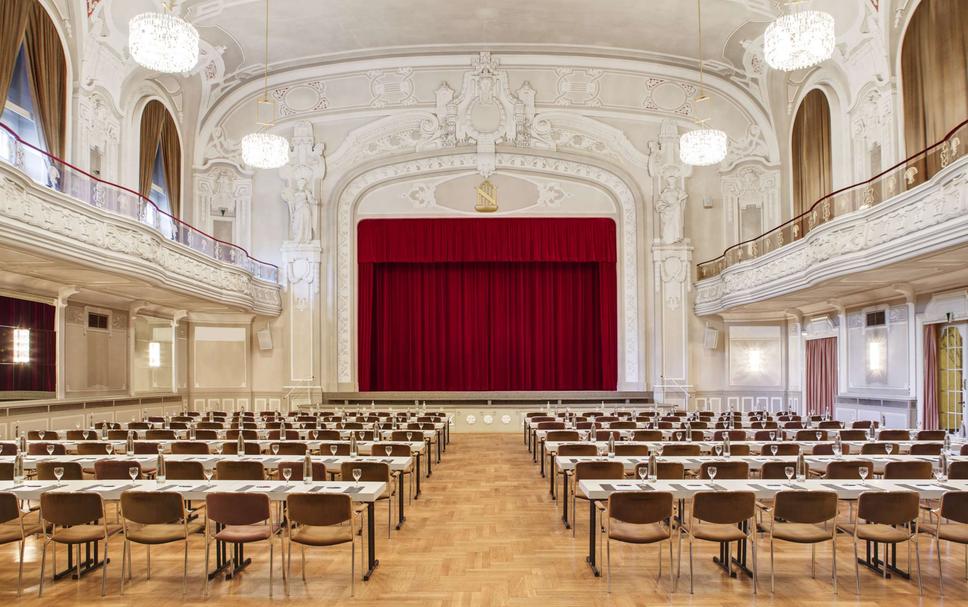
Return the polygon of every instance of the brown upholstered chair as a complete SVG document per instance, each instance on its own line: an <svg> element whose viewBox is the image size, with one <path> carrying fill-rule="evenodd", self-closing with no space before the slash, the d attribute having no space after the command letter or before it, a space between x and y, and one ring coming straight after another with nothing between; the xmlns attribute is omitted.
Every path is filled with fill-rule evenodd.
<svg viewBox="0 0 968 607"><path fill-rule="evenodd" d="M615 456L629 456L633 457L638 456L649 456L649 449L647 445L624 444L618 443L615 446Z"/></svg>
<svg viewBox="0 0 968 607"><path fill-rule="evenodd" d="M27 432L27 437L29 441L55 441L61 439L60 434L56 431L47 430L43 431L38 430L36 431L32 430ZM43 433L43 437L41 437L41 433Z"/></svg>
<svg viewBox="0 0 968 607"><path fill-rule="evenodd" d="M683 464L676 462L670 462L656 461L656 472L657 480L683 480L685 477L685 468ZM641 470L648 467L648 463L641 463L636 465L634 473L634 478L641 478Z"/></svg>
<svg viewBox="0 0 968 607"><path fill-rule="evenodd" d="M773 461L769 461L763 463L760 469L760 478L766 480L782 480L787 479L786 472L786 468L793 468L795 471L795 462Z"/></svg>
<svg viewBox="0 0 968 607"><path fill-rule="evenodd" d="M592 443L584 443L580 444L572 444L560 445L557 450L557 455L560 457L576 456L583 457L594 457L599 455L597 446Z"/></svg>
<svg viewBox="0 0 968 607"><path fill-rule="evenodd" d="M341 479L345 481L353 481L352 471L358 468L361 472L360 482L382 482L386 484L384 492L377 498L377 502L384 501L388 504L388 518L387 537L389 538L391 533L394 504L393 498L396 494L396 487L388 464L380 462L342 462L340 469ZM364 505L357 506L361 512L365 509Z"/></svg>
<svg viewBox="0 0 968 607"><path fill-rule="evenodd" d="M760 455L773 455L772 447L776 446L776 456L795 456L800 454L800 444L789 442L781 442L762 445L760 451Z"/></svg>
<svg viewBox="0 0 968 607"><path fill-rule="evenodd" d="M97 432L93 430L68 430L66 433L66 439L79 441L90 440L97 440L99 436Z"/></svg>
<svg viewBox="0 0 968 607"><path fill-rule="evenodd" d="M300 432L297 430L285 430L285 438L282 438L283 432L282 430L270 430L267 435L268 440L273 440L277 441L279 440L294 441L300 439Z"/></svg>
<svg viewBox="0 0 968 607"><path fill-rule="evenodd" d="M145 422L141 422L133 421L127 424L127 429L132 430L147 430L152 428L152 424Z"/></svg>
<svg viewBox="0 0 968 607"><path fill-rule="evenodd" d="M546 442L559 442L576 441L580 440L580 436L579 432L571 430L557 430L553 431L549 431L545 436Z"/></svg>
<svg viewBox="0 0 968 607"><path fill-rule="evenodd" d="M726 544L728 554L729 542L746 540L752 549L753 593L757 592L757 539L755 518L756 508L755 493L745 491L714 491L695 493L687 530L689 542L690 594L694 591L693 560L693 544L696 539ZM745 530L739 526L746 522Z"/></svg>
<svg viewBox="0 0 968 607"><path fill-rule="evenodd" d="M968 461L957 461L949 463L948 474L949 479L956 480L968 480ZM968 575L966 575L966 579L968 579Z"/></svg>
<svg viewBox="0 0 968 607"><path fill-rule="evenodd" d="M244 442L244 455L261 455L261 448L259 443L251 442ZM233 442L226 442L221 445L223 454L232 455L238 455L238 446L236 442L232 441Z"/></svg>
<svg viewBox="0 0 968 607"><path fill-rule="evenodd" d="M265 470L261 462L253 461L227 460L221 460L216 463L216 476L218 480L258 480L260 481L265 479Z"/></svg>
<svg viewBox="0 0 968 607"><path fill-rule="evenodd" d="M112 429L113 430L108 430L107 434L108 440L116 441L119 440L126 440L128 434L128 430Z"/></svg>
<svg viewBox="0 0 968 607"><path fill-rule="evenodd" d="M722 441L725 436L729 436L730 441L746 441L746 430L717 430L713 435L713 441Z"/></svg>
<svg viewBox="0 0 968 607"><path fill-rule="evenodd" d="M304 461L290 461L288 462L280 462L277 467L279 478L283 478L283 469L290 469L290 481L300 481L304 480ZM312 481L326 481L326 466L321 462L312 462Z"/></svg>
<svg viewBox="0 0 968 607"><path fill-rule="evenodd" d="M794 440L805 442L816 442L828 440L828 432L824 430L805 429L807 430L798 430L795 435ZM818 439L818 433L820 437Z"/></svg>
<svg viewBox="0 0 968 607"><path fill-rule="evenodd" d="M862 445L861 454L864 455L887 455L887 445L891 445L891 453L895 454L899 454L899 447L896 443L880 442L869 442Z"/></svg>
<svg viewBox="0 0 968 607"><path fill-rule="evenodd" d="M10 461L4 461L0 463L0 480L10 481L14 479L14 475L15 467L14 462ZM2 524L1 520L0 524Z"/></svg>
<svg viewBox="0 0 968 607"><path fill-rule="evenodd" d="M774 430L764 429L766 430L758 430L754 432L752 440L757 441L774 441L781 436L780 431Z"/></svg>
<svg viewBox="0 0 968 607"><path fill-rule="evenodd" d="M908 480L915 479L922 480L926 479L929 480L933 478L933 463L926 461L893 461L887 463L884 468L883 478L891 480Z"/></svg>
<svg viewBox="0 0 968 607"><path fill-rule="evenodd" d="M108 442L81 442L77 444L77 455L110 455L113 451L113 445Z"/></svg>
<svg viewBox="0 0 968 607"><path fill-rule="evenodd" d="M206 493L205 549L205 585L204 596L208 596L210 548L212 539L234 544L245 544L259 542L269 542L269 597L273 595L273 581L274 539L279 536L280 550L285 549L281 526L272 521L270 502L267 494L226 492ZM251 462L219 462L219 467L226 463L253 463ZM219 530L213 530L213 524L224 526ZM286 578L286 569L282 567L284 583Z"/></svg>
<svg viewBox="0 0 968 607"><path fill-rule="evenodd" d="M676 587L675 568L673 558L673 535L679 538L679 548L681 552L681 535L673 526L673 495L668 492L614 492L609 496L604 517L604 531L606 539L606 554L608 589L611 592L611 541L635 544L652 544L667 541L669 553L669 576L673 593ZM662 546L659 548L658 579L662 577Z"/></svg>
<svg viewBox="0 0 968 607"><path fill-rule="evenodd" d="M307 450L307 444L302 442L275 442L270 444L269 449L270 453L282 455L304 455Z"/></svg>
<svg viewBox="0 0 968 607"><path fill-rule="evenodd" d="M663 438L663 433L659 430L638 430L632 433L632 440L642 442L647 441L651 442L656 441L661 441Z"/></svg>
<svg viewBox="0 0 968 607"><path fill-rule="evenodd" d="M164 429L148 429L145 434L145 438L148 440L176 440L176 433L174 430Z"/></svg>
<svg viewBox="0 0 968 607"><path fill-rule="evenodd" d="M143 471L140 462L123 459L113 460L109 459L99 460L94 463L94 472L96 480L138 480L143 478ZM130 468L137 468L138 472L134 479L130 478Z"/></svg>
<svg viewBox="0 0 968 607"><path fill-rule="evenodd" d="M196 429L195 436L197 440L214 440L218 439L218 431L210 429Z"/></svg>
<svg viewBox="0 0 968 607"><path fill-rule="evenodd" d="M353 433L358 441L371 441L375 440L376 436L375 432L371 430L355 430Z"/></svg>
<svg viewBox="0 0 968 607"><path fill-rule="evenodd" d="M146 455L151 454L158 454L162 443L145 441L136 441L134 444L134 448L133 453L136 454Z"/></svg>
<svg viewBox="0 0 968 607"><path fill-rule="evenodd" d="M947 491L942 497L939 507L931 511L932 523L919 527L923 531L934 536L939 570L939 594L943 594L943 571L941 546L940 542L943 540L965 546L966 578L968 578L968 491ZM968 464L968 462L954 462L960 464Z"/></svg>
<svg viewBox="0 0 968 607"><path fill-rule="evenodd" d="M811 545L811 575L815 578L816 544L831 541L833 586L835 594L837 589L836 544L838 502L837 493L830 491L796 491L781 491L775 494L772 507L773 515L769 530L770 540L771 591L775 590L774 544L775 540Z"/></svg>
<svg viewBox="0 0 968 607"><path fill-rule="evenodd" d="M867 429L872 427L876 428L878 425L877 423L871 420L858 420L851 423L851 429Z"/></svg>
<svg viewBox="0 0 968 607"><path fill-rule="evenodd" d="M341 433L337 430L316 430L315 440L326 441L337 441L341 440ZM405 438L401 440L406 440Z"/></svg>
<svg viewBox="0 0 968 607"><path fill-rule="evenodd" d="M695 457L701 454L700 444L680 443L678 444L666 444L662 446L661 457Z"/></svg>
<svg viewBox="0 0 968 607"><path fill-rule="evenodd" d="M714 467L717 471L715 479L749 479L749 466L748 462L729 460L713 462L704 462L700 465L699 476L700 479L710 479L709 468Z"/></svg>
<svg viewBox="0 0 968 607"><path fill-rule="evenodd" d="M861 493L858 499L857 510L858 521L854 524L840 524L839 528L853 536L856 584L857 594L860 594L859 562L856 545L859 540L895 545L903 542L914 541L918 580L919 593L923 593L921 575L918 526L915 524L919 518L920 506L918 493L911 491L878 491Z"/></svg>
<svg viewBox="0 0 968 607"><path fill-rule="evenodd" d="M878 441L885 441L889 442L894 441L907 441L911 438L908 430L890 429L883 429L878 433L877 438Z"/></svg>
<svg viewBox="0 0 968 607"><path fill-rule="evenodd" d="M31 442L28 445L28 455L47 455L48 453L47 449L48 445L53 445L53 455L66 455L66 448L63 443Z"/></svg>
<svg viewBox="0 0 968 607"><path fill-rule="evenodd" d="M49 491L41 494L40 507L41 527L45 533L42 553L38 596L42 596L48 543L65 544L69 550L76 548L75 573L80 582L81 545L95 542L104 541L101 588L101 596L105 596L108 567L108 539L121 531L121 525L109 524L106 519L103 499L98 493L84 492L67 492Z"/></svg>
<svg viewBox="0 0 968 607"><path fill-rule="evenodd" d="M175 492L153 491L126 491L121 494L120 505L124 537L122 561L121 594L123 594L125 578L131 579L131 557L130 542L146 545L146 579L150 580L151 572L151 546L171 543L181 541L184 545L183 570L183 594L187 589L188 561L188 537L205 529L203 523L191 521L180 494ZM123 565L127 562L127 572Z"/></svg>
<svg viewBox="0 0 968 607"><path fill-rule="evenodd" d="M194 461L186 461L170 460L166 462L166 479L170 481L177 480L205 480L204 469L202 462Z"/></svg>
<svg viewBox="0 0 968 607"><path fill-rule="evenodd" d="M194 441L178 441L171 444L171 453L178 455L206 455L210 453L207 443Z"/></svg>
<svg viewBox="0 0 968 607"><path fill-rule="evenodd" d="M42 461L36 463L36 476L37 480L46 481L53 481L58 479L54 473L54 468L60 467L64 468L61 480L83 480L83 470L81 464L77 462L64 462Z"/></svg>
<svg viewBox="0 0 968 607"><path fill-rule="evenodd" d="M944 430L921 430L916 433L915 440L922 441L944 441L947 432Z"/></svg>
<svg viewBox="0 0 968 607"><path fill-rule="evenodd" d="M19 542L19 560L17 594L19 598L22 594L23 560L26 542L26 538L41 532L41 526L36 523L28 523L25 519L27 513L21 511L17 496L12 493L0 493L0 544L4 545L14 542Z"/></svg>
<svg viewBox="0 0 968 607"><path fill-rule="evenodd" d="M258 432L255 430L227 430L225 434L227 440L237 440L240 431L242 435L244 440L252 440L250 441L258 440Z"/></svg>
<svg viewBox="0 0 968 607"><path fill-rule="evenodd" d="M868 478L873 478L874 466L873 461L867 460L836 460L828 463L824 477L833 480L862 480L858 470L864 466L868 469Z"/></svg>
<svg viewBox="0 0 968 607"><path fill-rule="evenodd" d="M331 448L335 445L336 447L336 451L335 455L340 456L346 456L350 454L350 444L347 442L322 442L319 447L320 454L324 456L329 455L334 455Z"/></svg>
<svg viewBox="0 0 968 607"><path fill-rule="evenodd" d="M730 447L730 454L733 456L747 456L751 455L751 448L749 444L733 443Z"/></svg>
<svg viewBox="0 0 968 607"><path fill-rule="evenodd" d="M221 422L211 421L201 421L196 424L196 431L200 429L209 429L216 430L223 429L223 425Z"/></svg>
<svg viewBox="0 0 968 607"><path fill-rule="evenodd" d="M843 428L843 422L838 421L834 420L827 420L818 422L818 428L823 429L839 429Z"/></svg>
<svg viewBox="0 0 968 607"><path fill-rule="evenodd" d="M909 453L911 455L931 455L936 456L940 455L943 449L943 443L937 443L925 442L923 443L915 443L910 446Z"/></svg>
<svg viewBox="0 0 968 607"><path fill-rule="evenodd" d="M572 512L576 513L577 499L588 501L588 497L581 491L579 484L581 480L621 480L625 478L624 466L622 462L612 461L594 461L590 462L577 462L572 477ZM575 536L578 517L573 515L574 520L572 526L573 536Z"/></svg>
<svg viewBox="0 0 968 607"><path fill-rule="evenodd" d="M822 444L817 444L812 447L811 453L814 455L834 455L833 450L833 443L824 443ZM850 453L850 444L842 444L841 446L843 455L846 455Z"/></svg>
<svg viewBox="0 0 968 607"><path fill-rule="evenodd" d="M355 543L357 518L350 496L343 494L322 493L318 494L296 493L287 496L287 512L290 524L287 528L289 540L289 555L287 568L291 571L292 558L291 554L292 544L299 544L301 549L301 569L303 582L306 583L306 570L305 547L327 547L349 543L351 547L350 559L351 565L351 596L355 596ZM361 567L364 552L361 545Z"/></svg>

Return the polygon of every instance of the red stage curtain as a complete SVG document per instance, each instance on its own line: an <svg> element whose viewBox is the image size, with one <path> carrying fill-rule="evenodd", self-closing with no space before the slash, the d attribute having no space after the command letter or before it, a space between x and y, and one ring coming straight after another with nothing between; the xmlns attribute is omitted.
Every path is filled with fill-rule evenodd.
<svg viewBox="0 0 968 607"><path fill-rule="evenodd" d="M608 219L501 219L366 220L359 225L358 251L359 269L359 381L361 390L615 390L617 378L615 239L615 223Z"/></svg>
<svg viewBox="0 0 968 607"><path fill-rule="evenodd" d="M54 392L56 383L55 344L54 308L50 305L0 296L0 392L27 391ZM13 330L18 329L30 329L31 350L29 363L13 363Z"/></svg>
<svg viewBox="0 0 968 607"><path fill-rule="evenodd" d="M830 338L806 340L806 382L807 414L812 415L833 414L834 403L838 392L837 347L837 338Z"/></svg>

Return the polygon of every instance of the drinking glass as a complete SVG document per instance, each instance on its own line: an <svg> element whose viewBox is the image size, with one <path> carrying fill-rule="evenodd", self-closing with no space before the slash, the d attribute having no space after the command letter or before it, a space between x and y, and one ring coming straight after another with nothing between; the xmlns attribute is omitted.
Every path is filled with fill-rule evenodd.
<svg viewBox="0 0 968 607"><path fill-rule="evenodd" d="M364 431L360 430L362 431L358 431L357 436L358 434L358 440L362 441L364 437Z"/></svg>
<svg viewBox="0 0 968 607"><path fill-rule="evenodd" d="M934 471L934 475L937 481L942 482L947 482L947 476L945 470L941 468Z"/></svg>
<svg viewBox="0 0 968 607"><path fill-rule="evenodd" d="M409 431L406 434L408 442L412 441L413 435L413 433Z"/></svg>
<svg viewBox="0 0 968 607"><path fill-rule="evenodd" d="M795 472L795 467L791 466L787 466L784 468L784 472L788 480L792 480L794 476Z"/></svg>
<svg viewBox="0 0 968 607"><path fill-rule="evenodd" d="M159 442L156 446L157 448L158 453L160 454L164 452L164 444Z"/></svg>
<svg viewBox="0 0 968 607"><path fill-rule="evenodd" d="M869 468L866 466L862 466L858 468L859 477L860 476L862 481L866 481L867 478L869 473Z"/></svg>
<svg viewBox="0 0 968 607"><path fill-rule="evenodd" d="M681 431L677 431L675 434L676 438L677 441L681 441L683 436L683 434Z"/></svg>
<svg viewBox="0 0 968 607"><path fill-rule="evenodd" d="M338 448L339 447L335 444L331 444L330 447L330 451L333 456L335 456L337 452Z"/></svg>
<svg viewBox="0 0 968 607"><path fill-rule="evenodd" d="M770 447L771 452L773 456L776 456L778 451L778 445L774 444L773 443Z"/></svg>
<svg viewBox="0 0 968 607"><path fill-rule="evenodd" d="M384 450L385 448L386 455L389 457L391 454L393 450L393 447L390 445L385 445Z"/></svg>
<svg viewBox="0 0 968 607"><path fill-rule="evenodd" d="M816 432L816 438L818 442L822 440L822 436L823 436L822 432L818 432L820 431Z"/></svg>
<svg viewBox="0 0 968 607"><path fill-rule="evenodd" d="M214 467L212 468L204 468L203 471L204 476L206 480L207 481L211 481L215 471Z"/></svg>
<svg viewBox="0 0 968 607"><path fill-rule="evenodd" d="M358 468L354 468L352 471L352 475L355 482L358 484L362 475L362 470Z"/></svg>
<svg viewBox="0 0 968 607"><path fill-rule="evenodd" d="M776 440L776 433L775 431L771 431L769 435L770 437L771 442Z"/></svg>
<svg viewBox="0 0 968 607"><path fill-rule="evenodd" d="M648 475L648 465L640 465L637 470L639 478L644 481Z"/></svg>
<svg viewBox="0 0 968 607"><path fill-rule="evenodd" d="M46 448L48 455L53 455L54 450L55 448L53 444L48 444L47 443Z"/></svg>
<svg viewBox="0 0 968 607"><path fill-rule="evenodd" d="M663 448L664 447L661 443L656 446L656 451L658 456L662 456Z"/></svg>
<svg viewBox="0 0 968 607"><path fill-rule="evenodd" d="M290 479L292 474L292 469L288 467L284 467L282 471L282 474L284 478L287 485L288 485Z"/></svg>
<svg viewBox="0 0 968 607"><path fill-rule="evenodd" d="M710 481L714 481L715 478L718 471L716 466L710 466L708 467L707 468L707 473L709 476Z"/></svg>
<svg viewBox="0 0 968 607"><path fill-rule="evenodd" d="M318 438L318 431L314 429L314 430L311 431L311 433L313 440L317 440Z"/></svg>
<svg viewBox="0 0 968 607"><path fill-rule="evenodd" d="M714 446L714 453L715 451L717 457L721 457L723 449L722 445L718 444Z"/></svg>
<svg viewBox="0 0 968 607"><path fill-rule="evenodd" d="M218 455L222 455L224 450L224 445L220 444L219 443L216 447L216 451Z"/></svg>
<svg viewBox="0 0 968 607"><path fill-rule="evenodd" d="M885 450L887 455L891 455L891 454L893 450L893 444L889 443L885 445Z"/></svg>
<svg viewBox="0 0 968 607"><path fill-rule="evenodd" d="M53 470L55 478L58 483L62 478L64 473L64 469L62 466L58 466L53 468Z"/></svg>
<svg viewBox="0 0 968 607"><path fill-rule="evenodd" d="M842 451L842 447L838 444L834 444L832 447L832 451L835 457L838 458L841 456Z"/></svg>
<svg viewBox="0 0 968 607"><path fill-rule="evenodd" d="M128 473L131 479L131 480L135 480L137 477L139 473L140 469L136 466L132 466L128 468Z"/></svg>
<svg viewBox="0 0 968 607"><path fill-rule="evenodd" d="M41 441L43 441L46 433L45 432L44 430L40 430L39 432L38 430L38 436Z"/></svg>
<svg viewBox="0 0 968 607"><path fill-rule="evenodd" d="M273 454L274 455L278 455L279 449L279 444L275 443L271 445L271 450Z"/></svg>

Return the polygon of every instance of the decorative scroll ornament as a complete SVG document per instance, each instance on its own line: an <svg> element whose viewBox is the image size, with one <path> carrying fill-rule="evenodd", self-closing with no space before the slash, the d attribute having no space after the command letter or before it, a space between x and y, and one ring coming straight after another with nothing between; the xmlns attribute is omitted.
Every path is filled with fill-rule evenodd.
<svg viewBox="0 0 968 607"><path fill-rule="evenodd" d="M485 180L476 187L477 201L475 206L475 210L482 213L495 212L498 210L498 206L495 187L489 180Z"/></svg>

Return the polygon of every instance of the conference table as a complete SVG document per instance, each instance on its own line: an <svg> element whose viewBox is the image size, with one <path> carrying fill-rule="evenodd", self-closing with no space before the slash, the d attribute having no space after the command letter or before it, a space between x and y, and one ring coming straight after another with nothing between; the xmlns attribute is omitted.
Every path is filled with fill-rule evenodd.
<svg viewBox="0 0 968 607"><path fill-rule="evenodd" d="M780 491L834 491L840 499L857 499L861 493L872 491L912 491L918 493L921 499L940 499L947 491L968 491L968 480L950 480L942 482L922 480L878 480L855 481L812 479L791 481L759 480L723 480L710 481L696 480L648 481L579 480L579 488L589 499L589 533L587 561L595 576L599 576L600 572L596 561L597 515L596 502L607 500L611 494L621 491L645 491L668 492L681 503L703 491L752 491L758 499L771 499ZM876 543L872 554L869 541L866 559L858 562L878 572L884 571L879 568L880 562L890 571L907 577L907 573L898 569L896 565L896 550L892 552L889 563L887 555L879 562ZM735 562L747 574L751 573L746 566L746 544L743 540L739 545ZM713 560L728 570L731 557L727 546L721 547L720 557Z"/></svg>
<svg viewBox="0 0 968 607"><path fill-rule="evenodd" d="M382 482L290 482L266 480L260 481L192 481L184 480L165 482L154 480L126 480L34 481L0 481L0 492L11 492L20 500L39 501L42 494L48 492L95 492L106 500L119 500L124 491L162 491L179 493L183 500L204 500L207 494L218 492L249 493L266 494L271 501L282 502L292 493L340 493L349 495L354 502L367 504L367 554L368 566L363 575L364 581L369 580L379 563L376 557L374 503L385 490L386 484ZM212 578L234 563L233 574L248 564L240 550L236 549L236 561L228 560L224 550L217 550L216 569L208 574ZM83 563L82 574L95 569L104 564L98 561L96 543L93 559ZM68 569L64 573L69 573L73 567L69 551Z"/></svg>

